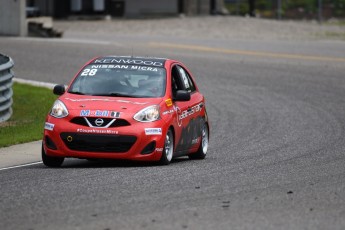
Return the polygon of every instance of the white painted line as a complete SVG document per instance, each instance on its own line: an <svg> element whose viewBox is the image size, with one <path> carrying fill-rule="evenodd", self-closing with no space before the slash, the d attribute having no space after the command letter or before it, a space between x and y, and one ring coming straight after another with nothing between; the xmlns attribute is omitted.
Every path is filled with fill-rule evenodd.
<svg viewBox="0 0 345 230"><path fill-rule="evenodd" d="M120 43L116 42L103 41L95 40L82 39L74 38L43 38L25 37L13 37L12 40L23 41L49 42L66 43L85 44L104 45L112 45L121 47L124 46Z"/></svg>
<svg viewBox="0 0 345 230"><path fill-rule="evenodd" d="M0 168L0 171L11 169L23 167L34 165L40 164L44 163L41 161L39 162L37 162L25 164L14 166L2 168Z"/></svg>
<svg viewBox="0 0 345 230"><path fill-rule="evenodd" d="M58 84L43 82L31 80L29 80L18 78L14 77L16 78L13 78L14 83L15 82L22 83L34 86L44 87L46 88L53 89L55 85L56 85Z"/></svg>

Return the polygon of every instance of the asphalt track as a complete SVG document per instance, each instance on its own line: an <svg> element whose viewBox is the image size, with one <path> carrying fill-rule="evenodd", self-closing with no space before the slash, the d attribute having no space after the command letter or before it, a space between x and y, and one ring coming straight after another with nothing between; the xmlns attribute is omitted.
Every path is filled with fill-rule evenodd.
<svg viewBox="0 0 345 230"><path fill-rule="evenodd" d="M189 66L207 100L207 108L211 123L211 133L210 146L207 158L201 161L192 161L185 158L176 159L171 165L162 167L153 165L127 162L89 162L82 160L67 159L61 169L51 169L38 164L0 171L0 217L1 229L235 229L345 229L345 140L344 136L345 118L345 47L343 42L316 41L312 42L288 42L228 41L176 40L142 39L140 43L136 38L118 39L116 43L107 39L78 41L73 39L53 40L0 38L1 52L11 56L16 62L15 73L20 78L66 84L78 68L91 57L104 54L158 56L177 58Z"/></svg>

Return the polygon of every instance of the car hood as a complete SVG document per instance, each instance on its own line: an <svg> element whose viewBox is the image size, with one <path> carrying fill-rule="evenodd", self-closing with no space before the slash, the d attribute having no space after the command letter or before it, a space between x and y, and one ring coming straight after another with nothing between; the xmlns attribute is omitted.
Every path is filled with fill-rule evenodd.
<svg viewBox="0 0 345 230"><path fill-rule="evenodd" d="M81 95L66 94L59 98L66 106L70 110L94 110L109 111L113 111L129 113L135 113L144 108L151 105L158 104L162 101L162 98L138 98L116 97L89 96Z"/></svg>

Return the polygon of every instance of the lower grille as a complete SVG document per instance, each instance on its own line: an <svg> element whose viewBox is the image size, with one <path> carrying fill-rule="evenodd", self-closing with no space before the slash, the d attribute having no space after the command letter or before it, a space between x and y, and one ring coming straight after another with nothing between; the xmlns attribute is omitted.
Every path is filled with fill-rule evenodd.
<svg viewBox="0 0 345 230"><path fill-rule="evenodd" d="M132 147L135 142L137 138L135 136L115 135L100 135L90 134L68 133L61 133L60 136L67 147L72 150L88 152L96 152L117 153L121 153L126 152Z"/></svg>

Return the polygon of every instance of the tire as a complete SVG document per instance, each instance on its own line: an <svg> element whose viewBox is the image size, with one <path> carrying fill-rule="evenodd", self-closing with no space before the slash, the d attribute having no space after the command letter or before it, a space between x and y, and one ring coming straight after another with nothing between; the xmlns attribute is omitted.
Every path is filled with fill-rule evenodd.
<svg viewBox="0 0 345 230"><path fill-rule="evenodd" d="M63 157L51 157L47 155L46 154L44 150L43 143L42 145L42 160L44 164L45 165L49 167L60 167L64 161L65 158Z"/></svg>
<svg viewBox="0 0 345 230"><path fill-rule="evenodd" d="M174 138L173 133L171 129L169 129L166 135L165 140L164 146L161 158L159 162L162 165L166 165L170 164L171 161L173 157L174 149Z"/></svg>
<svg viewBox="0 0 345 230"><path fill-rule="evenodd" d="M190 154L189 157L191 159L205 159L207 152L209 144L209 131L207 123L205 123L202 125L201 136L201 142L199 147L197 151L197 152Z"/></svg>

